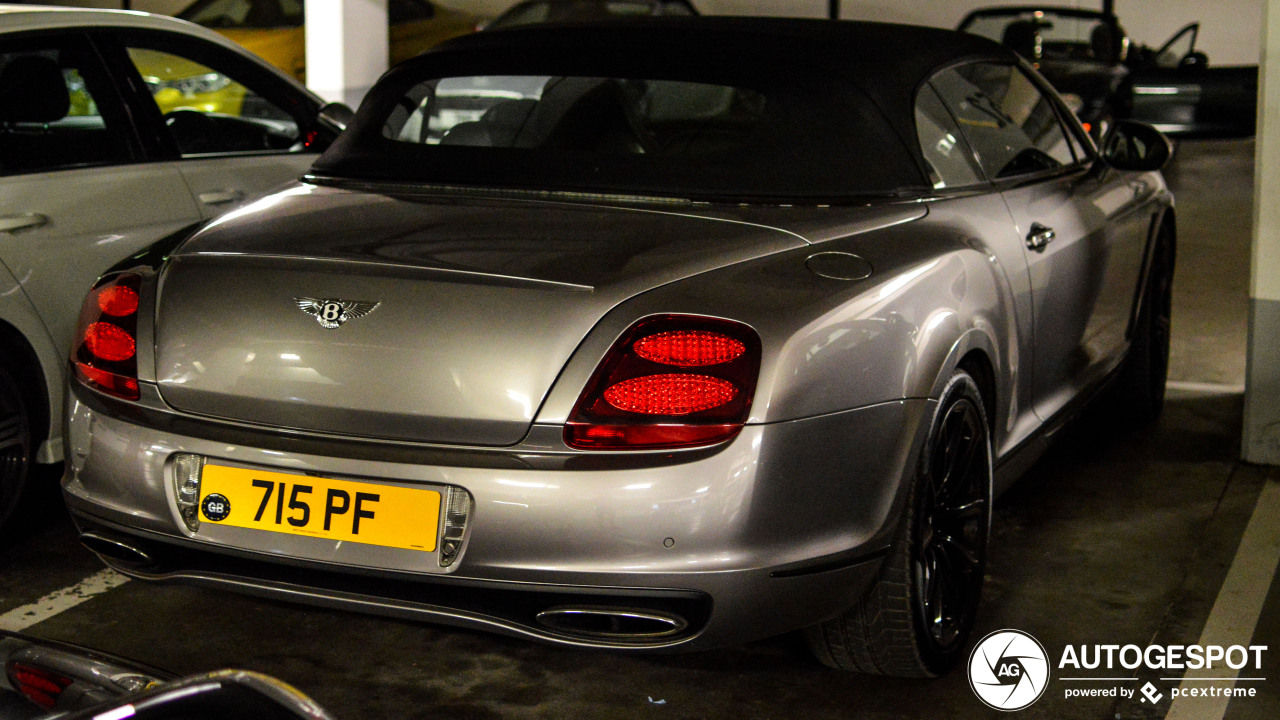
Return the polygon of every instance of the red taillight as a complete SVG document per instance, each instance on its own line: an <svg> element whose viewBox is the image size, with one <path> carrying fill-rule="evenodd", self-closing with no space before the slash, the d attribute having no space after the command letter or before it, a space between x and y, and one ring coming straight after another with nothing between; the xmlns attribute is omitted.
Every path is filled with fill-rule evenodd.
<svg viewBox="0 0 1280 720"><path fill-rule="evenodd" d="M136 313L139 302L139 296L137 291L125 285L116 285L103 289L97 296L97 303L100 310L107 315L114 317L124 317Z"/></svg>
<svg viewBox="0 0 1280 720"><path fill-rule="evenodd" d="M121 273L101 279L90 292L83 305L71 359L76 377L82 382L98 390L131 400L139 397L137 374L137 320L141 282L141 276L134 273Z"/></svg>
<svg viewBox="0 0 1280 720"><path fill-rule="evenodd" d="M629 329L609 352L585 388L565 426L565 443L578 449L659 449L706 445L730 439L740 431L748 417L760 363L760 341L754 330L740 323L694 316L662 316L645 320Z"/></svg>
<svg viewBox="0 0 1280 720"><path fill-rule="evenodd" d="M11 686L32 702L46 709L54 708L61 693L72 683L71 679L43 669L18 662L8 663L7 672Z"/></svg>
<svg viewBox="0 0 1280 720"><path fill-rule="evenodd" d="M636 354L643 358L657 363L682 367L697 367L730 362L743 354L746 349L745 343L721 333L702 331L671 331L648 336L636 341L634 347Z"/></svg>
<svg viewBox="0 0 1280 720"><path fill-rule="evenodd" d="M729 403L739 391L733 383L717 378L695 374L681 373L643 376L625 380L606 389L603 394L605 400L616 409L647 415L685 415L705 411Z"/></svg>
<svg viewBox="0 0 1280 720"><path fill-rule="evenodd" d="M86 329L84 335L84 344L91 354L97 358L114 362L124 361L134 356L136 349L136 343L134 337L118 326L107 322L94 322Z"/></svg>

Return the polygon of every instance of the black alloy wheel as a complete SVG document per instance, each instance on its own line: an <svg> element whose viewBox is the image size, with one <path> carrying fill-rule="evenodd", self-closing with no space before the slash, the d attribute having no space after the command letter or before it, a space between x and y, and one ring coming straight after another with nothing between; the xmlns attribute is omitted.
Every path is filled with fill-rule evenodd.
<svg viewBox="0 0 1280 720"><path fill-rule="evenodd" d="M6 369L0 365L0 527L12 512L22 494L30 468L32 454L30 420L25 404L16 384Z"/></svg>
<svg viewBox="0 0 1280 720"><path fill-rule="evenodd" d="M1156 236L1152 259L1141 299L1138 314L1132 329L1129 352L1117 384L1116 400L1120 416L1131 423L1139 425L1153 422L1159 415L1163 407L1171 347L1172 290L1176 250L1172 232L1168 227L1162 227Z"/></svg>
<svg viewBox="0 0 1280 720"><path fill-rule="evenodd" d="M971 374L957 370L942 392L905 506L896 539L881 566L877 580L857 603L835 618L806 629L806 636L815 655L827 666L858 672L903 677L937 677L959 662L973 626L982 591L992 506L992 462L990 433L981 392Z"/></svg>
<svg viewBox="0 0 1280 720"><path fill-rule="evenodd" d="M916 613L930 654L945 655L957 651L972 627L982 587L989 524L991 468L987 426L978 405L970 398L961 396L945 410L932 441L930 463L917 491L911 563Z"/></svg>
<svg viewBox="0 0 1280 720"><path fill-rule="evenodd" d="M1149 342L1148 348L1150 368L1148 379L1154 415L1158 415L1163 405L1171 348L1172 291L1173 277L1173 245L1166 232L1161 232L1151 272L1148 294L1148 301L1150 309Z"/></svg>

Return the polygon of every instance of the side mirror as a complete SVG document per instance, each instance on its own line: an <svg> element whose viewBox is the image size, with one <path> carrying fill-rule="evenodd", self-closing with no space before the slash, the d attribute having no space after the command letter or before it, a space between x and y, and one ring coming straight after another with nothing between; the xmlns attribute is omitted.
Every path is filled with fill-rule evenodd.
<svg viewBox="0 0 1280 720"><path fill-rule="evenodd" d="M1200 71L1208 68L1209 64L1208 56L1204 52L1198 51L1191 51L1179 61L1178 68L1181 71Z"/></svg>
<svg viewBox="0 0 1280 720"><path fill-rule="evenodd" d="M1143 171L1161 170L1172 156L1172 145L1166 136L1158 130L1148 124L1130 120L1118 120L1102 140L1102 157L1111 166L1120 170Z"/></svg>
<svg viewBox="0 0 1280 720"><path fill-rule="evenodd" d="M344 103L333 102L320 107L306 135L305 148L310 151L323 152L345 129L354 117L354 111Z"/></svg>
<svg viewBox="0 0 1280 720"><path fill-rule="evenodd" d="M356 113L348 106L339 102L331 102L321 107L317 114L316 121L317 125L333 131L335 135L342 132L350 123Z"/></svg>

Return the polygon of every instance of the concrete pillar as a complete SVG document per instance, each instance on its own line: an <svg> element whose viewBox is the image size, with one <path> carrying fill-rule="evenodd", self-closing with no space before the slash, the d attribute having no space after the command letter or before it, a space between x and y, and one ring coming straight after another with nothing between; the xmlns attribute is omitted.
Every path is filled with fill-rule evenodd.
<svg viewBox="0 0 1280 720"><path fill-rule="evenodd" d="M1262 51L1260 67L1258 129L1256 147L1254 215L1254 239L1251 274L1250 317L1243 442L1243 458L1249 462L1280 465L1280 0L1265 0L1262 28Z"/></svg>
<svg viewBox="0 0 1280 720"><path fill-rule="evenodd" d="M387 0L305 0L306 74L307 86L326 100L343 102L355 108L376 79L388 68L388 25Z"/></svg>

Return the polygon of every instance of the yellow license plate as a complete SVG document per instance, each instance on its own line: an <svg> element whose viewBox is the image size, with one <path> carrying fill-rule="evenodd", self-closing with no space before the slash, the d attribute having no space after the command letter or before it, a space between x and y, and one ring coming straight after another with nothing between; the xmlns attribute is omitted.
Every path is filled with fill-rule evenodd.
<svg viewBox="0 0 1280 720"><path fill-rule="evenodd" d="M432 552L436 549L441 494L437 491L205 464L202 472L200 514L202 521L225 525L328 539Z"/></svg>

